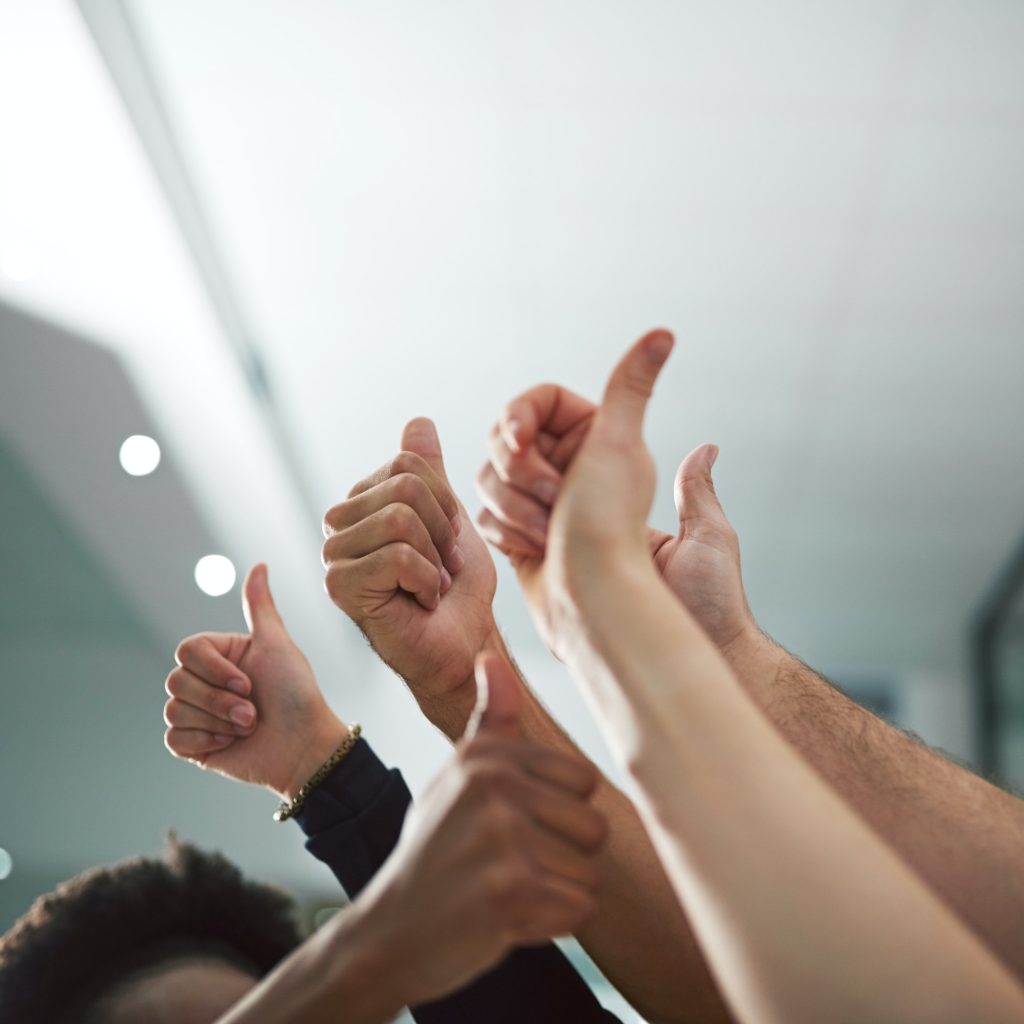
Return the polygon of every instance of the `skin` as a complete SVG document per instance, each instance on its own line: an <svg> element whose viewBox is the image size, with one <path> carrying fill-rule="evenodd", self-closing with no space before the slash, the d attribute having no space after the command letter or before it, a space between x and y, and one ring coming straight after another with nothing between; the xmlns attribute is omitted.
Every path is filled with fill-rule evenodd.
<svg viewBox="0 0 1024 1024"><path fill-rule="evenodd" d="M169 963L130 980L98 1005L93 1019L110 1024L211 1024L243 998L259 982L253 976L227 963L214 960L182 960Z"/></svg>
<svg viewBox="0 0 1024 1024"><path fill-rule="evenodd" d="M506 653L491 607L497 578L489 552L448 483L437 433L430 419L412 420L402 433L402 453L353 488L348 499L327 512L324 523L325 584L331 599L357 623L380 656L405 679L425 716L454 742L463 734L472 706L472 666L478 650ZM575 935L612 983L650 1021L723 1021L729 1017L649 838L630 800L601 776L593 801L609 822L609 839L599 855L600 886L597 913ZM579 757L579 751L521 680L524 703L522 731L531 741ZM381 531L377 518L402 498L412 502L402 513L389 512L389 529ZM445 526L455 529L463 563L456 569L448 558L454 539ZM403 477L402 493L397 494L394 480ZM450 566L451 584L446 584L444 566ZM410 568L422 573L410 579ZM430 553L427 537L436 545ZM416 486L407 477L420 478Z"/></svg>
<svg viewBox="0 0 1024 1024"><path fill-rule="evenodd" d="M330 1020L344 1004L348 1021L389 1020L402 1006L443 996L498 962L515 946L537 943L576 930L594 913L599 876L595 859L608 831L603 817L591 803L598 776L585 758L540 747L522 737L523 697L518 678L506 661L492 653L478 657L474 683L479 693L471 725L453 757L407 818L398 847L354 904L309 940L221 1023ZM178 647L183 665L172 671L169 681L187 671L202 685L188 691L191 711L214 720L226 713L224 681L245 664L247 693L257 712L252 729L230 741L231 758L216 739L220 724L169 727L164 741L175 756L196 761L238 780L261 783L288 799L337 745L333 742L318 750L312 770L301 731L320 696L314 675L288 634L269 592L266 567L259 564L248 573L243 590L252 633L247 637L196 636ZM186 714L181 695L170 699L164 717L175 721Z"/></svg>
<svg viewBox="0 0 1024 1024"><path fill-rule="evenodd" d="M655 330L635 344L612 373L604 398L570 459L553 509L544 556L517 558L517 574L537 625L583 687L602 722L608 744L635 781L642 813L681 902L685 904L720 984L740 1021L1017 1021L1024 1012L1024 995L1009 973L919 878L808 765L748 698L717 647L667 587L652 564L645 522L654 489L654 466L641 438L642 417L656 377L672 346L670 334Z"/></svg>
<svg viewBox="0 0 1024 1024"><path fill-rule="evenodd" d="M875 829L1018 977L1024 978L1024 874L1019 857L1024 843L1024 803L895 729L846 698L823 677L767 637L757 626L743 590L738 539L715 494L711 471L719 449L705 443L686 456L675 477L674 491L680 526L676 536L647 528L644 541L657 575L717 647L744 690L778 731L856 812ZM484 536L519 564L542 558L549 536L530 532L539 515L549 520L552 505L537 498L541 483L556 491L593 422L597 407L586 399L555 385L540 385L511 400L490 433L490 459L477 478L484 507L479 526Z"/></svg>

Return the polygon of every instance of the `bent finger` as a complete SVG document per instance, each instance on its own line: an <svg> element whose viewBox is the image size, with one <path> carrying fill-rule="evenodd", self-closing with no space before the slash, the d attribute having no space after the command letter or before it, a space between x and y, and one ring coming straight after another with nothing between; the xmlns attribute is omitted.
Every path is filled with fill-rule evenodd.
<svg viewBox="0 0 1024 1024"><path fill-rule="evenodd" d="M508 557L539 558L543 556L544 548L520 532L501 523L486 507L478 513L476 520L480 534L493 546Z"/></svg>
<svg viewBox="0 0 1024 1024"><path fill-rule="evenodd" d="M211 754L221 751L231 745L235 738L227 734L210 732L198 729L186 729L173 727L166 730L164 739L165 745L169 752L177 758L202 762Z"/></svg>
<svg viewBox="0 0 1024 1024"><path fill-rule="evenodd" d="M251 691L251 683L245 673L240 670L237 663L244 654L251 638L242 634L203 633L190 636L180 643L175 653L175 659L178 665L189 670L214 685L244 695Z"/></svg>
<svg viewBox="0 0 1024 1024"><path fill-rule="evenodd" d="M505 483L500 479L491 463L485 463L478 473L476 479L476 489L482 503L499 521L536 541L542 547L546 542L549 513L546 506L537 499Z"/></svg>
<svg viewBox="0 0 1024 1024"><path fill-rule="evenodd" d="M251 734L255 725L255 715L245 724L233 721L226 721L177 698L171 698L164 705L164 722L168 727L188 729L198 729L217 734L230 734L242 736Z"/></svg>
<svg viewBox="0 0 1024 1024"><path fill-rule="evenodd" d="M213 685L183 667L170 672L165 683L165 690L170 697L181 701L199 709L225 724L229 722L244 725L251 725L256 719L256 710L255 705Z"/></svg>

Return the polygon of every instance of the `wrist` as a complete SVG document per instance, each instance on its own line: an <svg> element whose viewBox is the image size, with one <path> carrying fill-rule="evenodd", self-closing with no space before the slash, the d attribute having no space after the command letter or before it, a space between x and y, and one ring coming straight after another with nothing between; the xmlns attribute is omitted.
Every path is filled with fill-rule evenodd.
<svg viewBox="0 0 1024 1024"><path fill-rule="evenodd" d="M772 685L778 674L783 659L789 656L786 651L768 637L751 619L741 632L720 648L723 656L745 690L754 693L763 691Z"/></svg>
<svg viewBox="0 0 1024 1024"><path fill-rule="evenodd" d="M312 730L298 737L301 743L286 773L270 787L285 801L293 802L300 790L347 737L349 733L348 727L328 709L316 722Z"/></svg>
<svg viewBox="0 0 1024 1024"><path fill-rule="evenodd" d="M474 655L467 674L462 680L442 694L417 696L417 700L426 718L452 742L458 741L463 735L476 704L477 692ZM476 654L493 651L510 658L497 624L492 618L490 627Z"/></svg>

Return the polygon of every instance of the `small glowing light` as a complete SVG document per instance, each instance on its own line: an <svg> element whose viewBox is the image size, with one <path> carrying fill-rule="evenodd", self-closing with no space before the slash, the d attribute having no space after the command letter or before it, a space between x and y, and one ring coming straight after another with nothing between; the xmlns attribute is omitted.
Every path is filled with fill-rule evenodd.
<svg viewBox="0 0 1024 1024"><path fill-rule="evenodd" d="M39 271L42 261L42 255L38 248L30 243L25 242L18 244L9 244L0 251L0 273L16 282L25 282L34 277Z"/></svg>
<svg viewBox="0 0 1024 1024"><path fill-rule="evenodd" d="M120 448L119 455L120 464L126 473L135 476L143 476L152 473L160 463L161 451L157 442L151 437L144 435L132 435L125 439Z"/></svg>
<svg viewBox="0 0 1024 1024"><path fill-rule="evenodd" d="M0 880L3 880L10 876L13 868L13 862L9 853L4 849L0 847Z"/></svg>
<svg viewBox="0 0 1024 1024"><path fill-rule="evenodd" d="M211 596L220 596L230 591L234 585L236 578L236 571L232 562L223 555L208 555L199 559L195 567L195 580L199 588L205 593Z"/></svg>

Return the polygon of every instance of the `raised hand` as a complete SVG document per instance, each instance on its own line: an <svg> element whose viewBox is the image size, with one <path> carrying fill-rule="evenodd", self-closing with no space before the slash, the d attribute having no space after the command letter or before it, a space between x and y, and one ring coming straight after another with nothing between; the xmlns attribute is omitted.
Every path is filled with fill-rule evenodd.
<svg viewBox="0 0 1024 1024"><path fill-rule="evenodd" d="M515 563L543 558L550 511L567 468L586 437L598 407L586 399L556 385L546 384L531 389L509 402L489 436L490 457L477 476L477 489L484 508L477 521L484 537ZM718 454L717 446L704 444L685 457L676 474L674 494L679 518L678 535L649 528L646 540L657 572L720 648L726 649L739 637L757 631L743 591L738 540L715 494L711 471ZM603 503L614 499L616 495L605 495Z"/></svg>
<svg viewBox="0 0 1024 1024"><path fill-rule="evenodd" d="M576 600L592 588L600 588L606 559L626 552L650 554L651 546L646 524L655 482L655 467L640 434L643 412L655 380L674 342L667 331L652 331L639 340L613 370L601 406L595 407L550 384L533 392L530 401L516 405L505 421L492 430L492 460L478 479L489 506L480 516L485 534L510 554L538 626L552 650L562 656L562 645L572 632L567 623L576 620ZM524 484L535 494L553 491L555 498L543 550L510 524L513 518L506 510L507 502L494 500L496 482L517 490L517 499L526 496Z"/></svg>
<svg viewBox="0 0 1024 1024"><path fill-rule="evenodd" d="M498 640L492 606L497 578L491 556L447 480L437 431L429 419L417 418L405 425L399 455L353 488L347 499L325 514L323 560L326 570L325 586L333 601L359 626L379 656L405 680L427 717L452 737L461 735L477 696L473 670L475 655Z"/></svg>
<svg viewBox="0 0 1024 1024"><path fill-rule="evenodd" d="M597 781L596 770L582 757L531 745L518 735L524 693L509 663L495 653L482 655L476 664L481 697L472 724L457 753L410 812L398 846L358 902L387 933L386 947L401 954L403 982L422 1001L455 988L494 964L512 948L575 932L594 912L598 873L594 858L605 837L605 820L588 802Z"/></svg>
<svg viewBox="0 0 1024 1024"><path fill-rule="evenodd" d="M346 737L346 727L327 706L307 659L292 640L276 608L269 588L266 565L258 564L250 570L243 587L243 607L250 634L201 633L184 639L175 653L178 666L167 676L166 689L170 699L165 703L165 745L172 754L242 782L264 785L289 800Z"/></svg>

